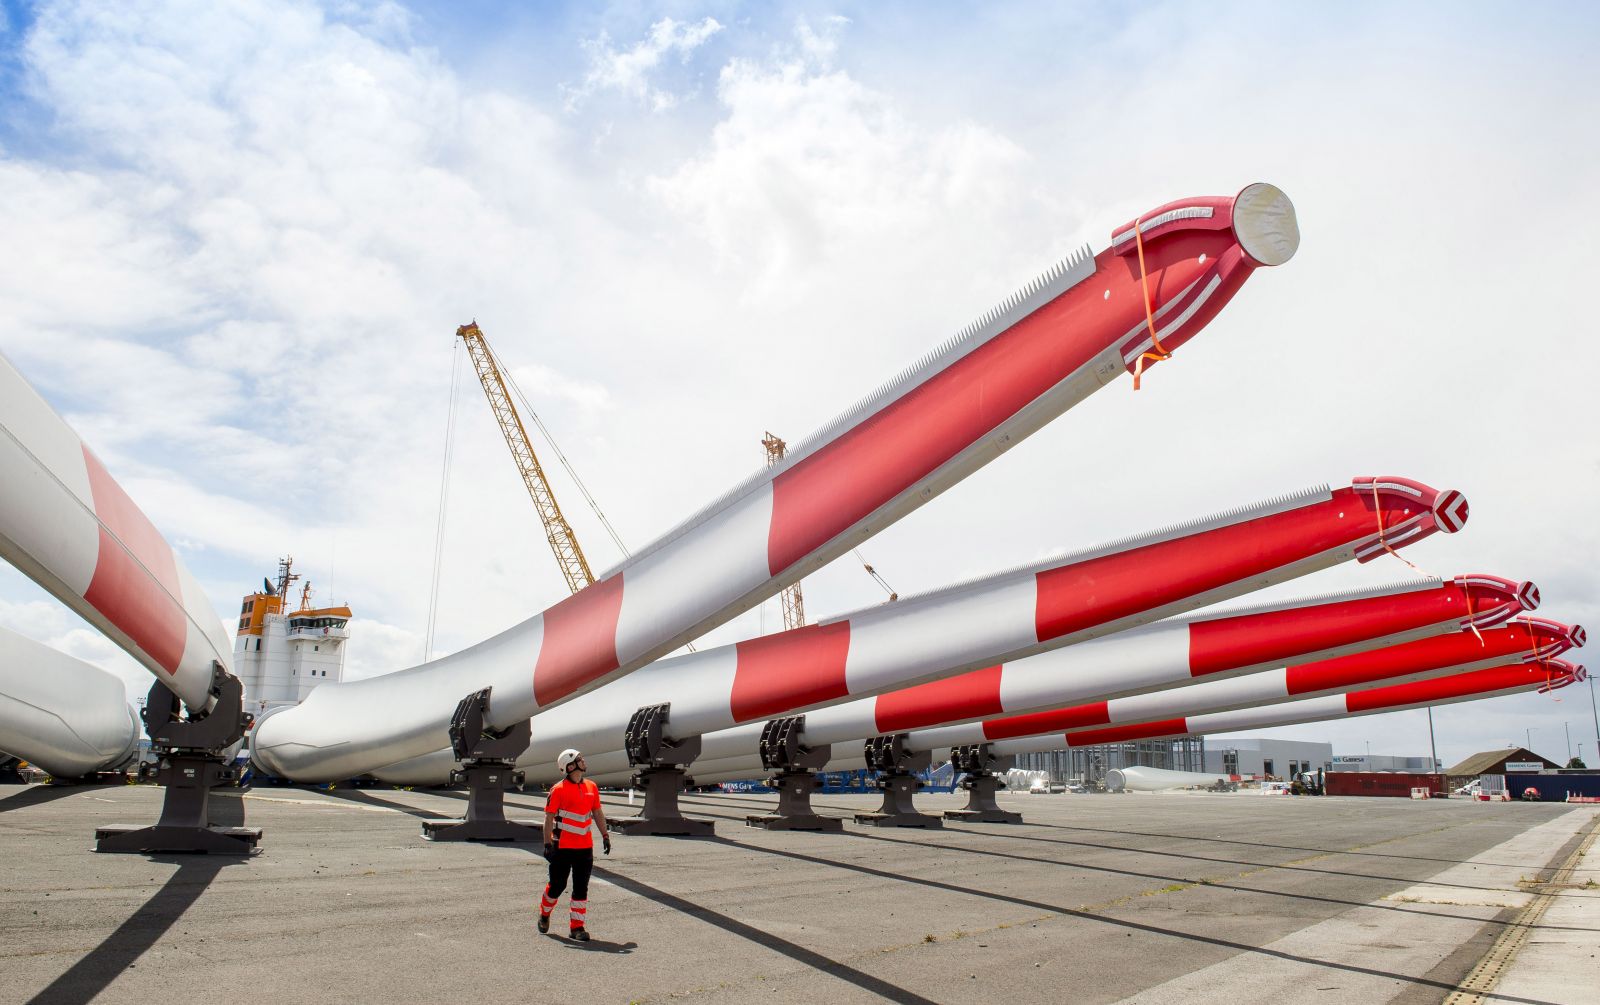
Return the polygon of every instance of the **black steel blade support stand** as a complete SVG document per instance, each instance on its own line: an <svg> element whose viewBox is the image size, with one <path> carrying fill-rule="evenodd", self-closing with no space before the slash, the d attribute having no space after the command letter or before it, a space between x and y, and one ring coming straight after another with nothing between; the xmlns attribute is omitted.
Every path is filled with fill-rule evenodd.
<svg viewBox="0 0 1600 1005"><path fill-rule="evenodd" d="M683 817L679 805L679 794L693 783L686 770L699 755L702 744L699 736L675 740L666 734L670 702L639 708L631 717L626 731L625 746L630 765L637 769L631 785L644 793L644 805L639 815L611 821L612 827L629 835L674 836L711 836L714 832L713 822Z"/></svg>
<svg viewBox="0 0 1600 1005"><path fill-rule="evenodd" d="M229 753L253 725L253 716L243 711L243 689L240 681L215 661L210 693L214 700L211 710L183 716L179 697L159 680L150 689L142 716L153 750L160 759L153 775L165 789L161 814L155 826L110 825L96 829L96 851L120 853L200 853L250 855L263 833L257 828L211 826L209 822L209 797L214 786L236 784L239 775ZM150 774L141 766L141 778Z"/></svg>
<svg viewBox="0 0 1600 1005"><path fill-rule="evenodd" d="M774 813L749 815L746 819L747 825L770 830L791 830L829 832L843 831L843 819L835 817L824 817L814 812L809 799L818 786L817 771L825 766L831 752L830 746L811 750L800 743L804 728L804 715L771 720L765 724L760 744L760 756L765 769L774 772L768 782L779 794L777 807Z"/></svg>
<svg viewBox="0 0 1600 1005"><path fill-rule="evenodd" d="M996 793L1007 786L999 774L1015 766L1015 755L995 755L989 744L976 744L952 748L950 762L956 772L966 772L960 786L970 794L965 808L944 812L944 819L980 823L1022 823L1022 814L1001 809L996 800Z"/></svg>
<svg viewBox="0 0 1600 1005"><path fill-rule="evenodd" d="M505 792L524 783L525 773L516 769L516 759L528 748L531 738L531 722L526 719L498 731L487 724L492 688L486 688L462 698L452 716L449 732L452 750L460 766L451 772L452 784L466 783L468 790L467 810L462 820L424 820L421 834L430 841L454 841L543 843L543 822L510 820L505 815Z"/></svg>
<svg viewBox="0 0 1600 1005"><path fill-rule="evenodd" d="M924 786L914 772L932 767L932 751L911 751L906 748L907 734L902 733L871 738L865 741L864 750L868 767L880 772L874 783L883 794L883 803L878 811L857 813L854 818L858 824L885 827L913 827L933 829L943 827L942 819L936 815L919 813L915 808L912 796Z"/></svg>

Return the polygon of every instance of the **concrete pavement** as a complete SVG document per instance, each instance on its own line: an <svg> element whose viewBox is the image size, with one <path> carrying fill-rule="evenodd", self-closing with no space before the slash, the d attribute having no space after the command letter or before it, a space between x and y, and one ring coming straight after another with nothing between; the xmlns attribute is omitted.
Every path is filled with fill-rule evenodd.
<svg viewBox="0 0 1600 1005"><path fill-rule="evenodd" d="M720 825L715 840L618 837L614 857L602 860L589 911L597 941L584 947L532 930L544 863L531 848L435 845L419 838L420 818L459 816L460 793L272 788L221 796L219 821L264 827L261 852L251 860L97 855L89 851L96 824L154 820L160 792L146 787L55 789L0 787L0 1001L197 1003L237 995L272 1002L347 1000L700 1001L1104 1002L1173 1000L1153 992L1212 969L1237 1002L1266 987L1315 989L1319 1001L1442 1001L1505 927L1520 875L1546 868L1562 833L1574 833L1595 808L1446 801L1182 795L1002 796L1028 819L1022 826L951 825L941 832L878 831L849 825L844 835L772 833L744 827L743 815L771 807L771 796L691 796L685 802ZM866 796L819 796L818 807L843 815L872 803ZM921 796L927 810L956 807L959 796ZM531 816L543 805L531 794L511 799ZM1495 878L1461 879L1462 862ZM613 816L628 812L624 799L607 798ZM583 988L565 983L576 967Z"/></svg>

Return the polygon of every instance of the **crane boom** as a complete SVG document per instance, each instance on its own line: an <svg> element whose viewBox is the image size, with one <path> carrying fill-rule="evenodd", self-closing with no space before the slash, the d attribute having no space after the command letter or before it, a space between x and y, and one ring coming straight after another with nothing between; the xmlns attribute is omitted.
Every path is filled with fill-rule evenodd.
<svg viewBox="0 0 1600 1005"><path fill-rule="evenodd" d="M490 405L522 478L543 524L548 541L571 591L575 593L594 582L595 577L570 525L561 511L519 416L513 404L503 376L480 328L473 322L457 328L457 336L463 340Z"/></svg>
<svg viewBox="0 0 1600 1005"><path fill-rule="evenodd" d="M785 630L792 630L803 626L805 622L803 599L800 582L796 581L781 592L781 605ZM786 454L786 442L767 430L761 442L766 449L768 466L775 466Z"/></svg>

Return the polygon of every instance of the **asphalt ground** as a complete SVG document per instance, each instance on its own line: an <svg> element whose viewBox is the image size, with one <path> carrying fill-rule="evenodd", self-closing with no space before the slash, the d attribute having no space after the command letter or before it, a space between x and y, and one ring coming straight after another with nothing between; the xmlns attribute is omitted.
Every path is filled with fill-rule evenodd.
<svg viewBox="0 0 1600 1005"><path fill-rule="evenodd" d="M97 824L154 822L161 792L152 786L53 788L0 786L0 1002L151 1002L507 1001L1152 1002L1177 1000L1185 982L1204 984L1218 1001L1441 1002L1514 920L1521 886L1568 855L1596 821L1597 807L1245 795L1006 795L1002 804L1025 813L1023 825L950 824L942 830L878 830L847 824L844 834L773 833L744 826L744 815L771 807L770 795L693 795L684 804L719 827L710 840L617 836L614 856L600 859L590 897L591 943L577 944L533 929L545 864L535 847L434 844L420 838L420 820L459 816L465 796L450 792L277 788L219 794L213 822L259 826L266 832L255 857L97 855L90 849ZM867 796L818 796L817 808L842 815L873 804ZM923 810L955 808L960 796L921 794ZM535 817L543 802L533 794L512 796L514 809ZM630 813L624 798L607 798L612 817ZM564 900L552 932L565 931Z"/></svg>

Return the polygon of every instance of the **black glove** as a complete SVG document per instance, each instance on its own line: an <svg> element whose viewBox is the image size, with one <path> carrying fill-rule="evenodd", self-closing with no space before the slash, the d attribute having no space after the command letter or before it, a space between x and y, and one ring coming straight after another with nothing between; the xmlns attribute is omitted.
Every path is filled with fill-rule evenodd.
<svg viewBox="0 0 1600 1005"><path fill-rule="evenodd" d="M544 843L543 850L543 856L548 862L553 862L557 845L552 841Z"/></svg>
<svg viewBox="0 0 1600 1005"><path fill-rule="evenodd" d="M602 834L603 853L608 856L611 854L612 844L609 833Z"/></svg>

